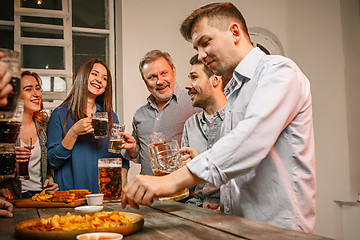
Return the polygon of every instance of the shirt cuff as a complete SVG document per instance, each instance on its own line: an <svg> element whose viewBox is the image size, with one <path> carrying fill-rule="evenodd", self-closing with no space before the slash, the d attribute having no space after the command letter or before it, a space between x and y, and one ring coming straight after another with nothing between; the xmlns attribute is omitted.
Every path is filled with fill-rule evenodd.
<svg viewBox="0 0 360 240"><path fill-rule="evenodd" d="M221 186L223 183L227 182L227 180L225 174L214 164L208 159L207 155L207 151L206 151L196 157L187 163L186 165L192 174L193 174L211 184L217 187Z"/></svg>
<svg viewBox="0 0 360 240"><path fill-rule="evenodd" d="M127 150L128 149L122 149L121 151L121 155L126 159L135 163L140 163L138 159L139 159L138 156L139 157L139 153L138 155L136 158L131 158Z"/></svg>

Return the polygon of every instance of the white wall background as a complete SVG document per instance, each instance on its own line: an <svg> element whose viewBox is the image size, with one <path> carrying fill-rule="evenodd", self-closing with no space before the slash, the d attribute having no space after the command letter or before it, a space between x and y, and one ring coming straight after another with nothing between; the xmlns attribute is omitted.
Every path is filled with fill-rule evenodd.
<svg viewBox="0 0 360 240"><path fill-rule="evenodd" d="M317 234L337 239L359 239L360 229L357 224L360 220L360 208L356 205L343 207L333 201L337 200L349 202L355 201L360 189L360 164L357 160L360 153L358 123L360 119L359 98L360 31L359 0L234 0L230 1L239 8L247 21L248 27L262 27L270 31L279 38L284 49L285 55L295 61L311 81L312 89L316 152L317 178ZM118 114L123 120L127 128L127 132L131 132L132 115L137 107L145 102L148 92L138 71L138 64L143 55L151 49L160 49L169 52L173 57L177 70L177 80L180 87L185 87L189 66L188 61L195 53L190 43L183 40L178 29L183 19L195 9L213 1L199 0L116 0L117 77L117 93L119 101L123 100L123 104L118 104ZM130 177L137 173L139 167L132 165Z"/></svg>

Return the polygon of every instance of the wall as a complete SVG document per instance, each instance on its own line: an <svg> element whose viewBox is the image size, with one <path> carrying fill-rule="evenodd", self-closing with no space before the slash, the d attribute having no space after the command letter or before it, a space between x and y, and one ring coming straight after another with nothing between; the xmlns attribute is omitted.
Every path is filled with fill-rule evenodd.
<svg viewBox="0 0 360 240"><path fill-rule="evenodd" d="M357 42L352 37L354 23L359 29L359 9L357 0L304 0L300 1L290 0L234 0L233 2L242 12L247 21L248 27L264 27L276 35L280 40L283 46L285 54L296 62L311 81L312 89L316 151L317 179L317 220L316 233L321 235L338 239L351 239L352 234L344 234L355 230L350 226L342 226L352 220L350 214L344 214L341 206L336 204L333 200L352 201L360 190L359 164L356 160L360 150L357 146L360 141L357 126L360 114L357 105L360 99L357 93L359 86L359 46L355 54L349 44L359 45L359 33L357 29ZM122 84L123 110L124 122L127 127L127 132L131 132L132 115L138 106L145 102L148 92L140 76L138 69L138 64L145 52L155 48L167 51L172 55L177 69L177 78L179 86L184 87L186 82L189 68L188 60L195 52L190 44L183 40L178 30L182 20L194 9L212 1L174 0L116 0L122 3L122 18L118 20L117 24L121 24L121 43L118 32L117 41L118 46L122 51L122 75L117 68L118 80ZM132 165L131 176L139 170L136 166Z"/></svg>

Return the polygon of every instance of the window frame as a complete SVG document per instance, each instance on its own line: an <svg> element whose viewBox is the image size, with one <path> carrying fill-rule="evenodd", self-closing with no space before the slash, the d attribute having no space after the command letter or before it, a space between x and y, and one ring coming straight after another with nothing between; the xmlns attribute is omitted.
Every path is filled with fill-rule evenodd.
<svg viewBox="0 0 360 240"><path fill-rule="evenodd" d="M107 59L104 59L108 64L109 69L114 77L112 78L114 89L116 89L116 83L115 78L116 74L115 69L115 41L114 6L114 0L107 0L105 7L106 12L105 14L107 22L105 25L108 29L101 29L78 27L72 27L72 0L62 0L62 10L54 10L30 8L22 8L20 4L20 0L14 0L14 21L10 21L0 20L0 25L10 26L14 26L14 50L19 52L21 57L22 46L25 45L48 46L59 46L64 48L64 63L65 69L61 70L49 69L38 69L22 68L21 70L27 70L37 72L40 76L53 77L60 77L65 78L66 84L66 92L43 91L43 100L64 100L70 91L73 83L73 35L79 33L86 33L104 35L108 35L107 47L105 50ZM30 38L30 37L21 37L21 27L31 27L43 29L55 29L63 31L63 39ZM41 24L37 23L21 22L21 16L58 18L63 20L63 25ZM60 102L44 102L45 109L52 110L58 106ZM116 91L113 95L114 109L116 109Z"/></svg>

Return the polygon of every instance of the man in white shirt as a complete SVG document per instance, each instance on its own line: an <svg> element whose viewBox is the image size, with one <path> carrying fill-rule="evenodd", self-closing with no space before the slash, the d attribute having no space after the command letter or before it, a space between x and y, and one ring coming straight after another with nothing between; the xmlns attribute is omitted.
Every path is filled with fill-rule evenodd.
<svg viewBox="0 0 360 240"><path fill-rule="evenodd" d="M180 30L184 38L192 43L193 47L198 51L199 59L218 75L233 73L233 77L227 84L224 91L228 99L223 127L223 137L216 142L212 148L197 156L184 167L166 176L157 178L149 178L145 176L138 176L125 187L122 204L137 208L139 204L150 205L157 196L171 195L180 189L207 181L216 186L224 184L222 189L228 197L224 203L224 212L292 229L313 233L315 226L315 204L316 192L315 169L315 155L312 116L312 103L309 81L293 61L285 57L267 55L251 44L245 21L237 8L232 3L215 3L207 5L196 10L183 21Z"/></svg>

